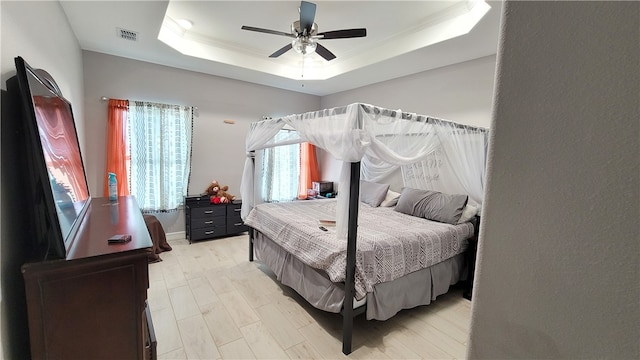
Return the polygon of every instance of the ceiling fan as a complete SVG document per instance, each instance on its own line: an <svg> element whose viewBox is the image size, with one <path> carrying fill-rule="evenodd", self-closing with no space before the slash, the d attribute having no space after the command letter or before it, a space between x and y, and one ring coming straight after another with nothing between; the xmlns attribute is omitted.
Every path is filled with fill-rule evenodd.
<svg viewBox="0 0 640 360"><path fill-rule="evenodd" d="M300 19L291 23L291 33L248 26L242 26L243 30L253 31L290 37L295 39L291 43L286 45L269 56L272 58L276 58L293 48L295 51L304 55L315 51L319 55L328 61L335 59L336 57L332 52L317 42L317 40L338 39L361 37L366 37L366 28L349 29L330 31L319 33L317 25L314 21L316 10L316 4L305 1L301 1L299 9Z"/></svg>

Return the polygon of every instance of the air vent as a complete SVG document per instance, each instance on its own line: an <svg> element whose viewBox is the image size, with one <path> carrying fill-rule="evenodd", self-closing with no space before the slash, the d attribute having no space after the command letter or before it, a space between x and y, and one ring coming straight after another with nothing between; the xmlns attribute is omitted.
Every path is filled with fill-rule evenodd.
<svg viewBox="0 0 640 360"><path fill-rule="evenodd" d="M117 28L117 36L123 39L131 41L137 41L138 33L134 31L122 29L123 28Z"/></svg>

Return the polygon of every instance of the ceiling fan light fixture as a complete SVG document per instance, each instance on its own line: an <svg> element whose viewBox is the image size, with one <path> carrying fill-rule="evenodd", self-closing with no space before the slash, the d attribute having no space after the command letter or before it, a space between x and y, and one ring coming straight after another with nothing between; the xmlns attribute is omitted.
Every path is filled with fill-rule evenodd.
<svg viewBox="0 0 640 360"><path fill-rule="evenodd" d="M292 41L292 49L298 53L305 55L315 52L317 45L316 41L312 38L298 37Z"/></svg>
<svg viewBox="0 0 640 360"><path fill-rule="evenodd" d="M291 46L296 53L304 55L313 53L318 45L314 39L308 38L298 37L291 42Z"/></svg>

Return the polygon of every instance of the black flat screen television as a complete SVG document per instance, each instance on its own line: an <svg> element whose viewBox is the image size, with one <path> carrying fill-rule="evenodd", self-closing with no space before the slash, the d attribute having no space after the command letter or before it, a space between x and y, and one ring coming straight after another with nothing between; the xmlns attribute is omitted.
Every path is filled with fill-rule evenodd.
<svg viewBox="0 0 640 360"><path fill-rule="evenodd" d="M24 147L28 172L27 181L30 188L33 207L32 223L33 247L31 256L38 260L57 259L64 258L91 200L76 129L71 103L62 96L57 85L46 71L31 68L21 57L15 58L16 77L7 82L9 92L15 91L13 98L19 102L21 116L26 142Z"/></svg>

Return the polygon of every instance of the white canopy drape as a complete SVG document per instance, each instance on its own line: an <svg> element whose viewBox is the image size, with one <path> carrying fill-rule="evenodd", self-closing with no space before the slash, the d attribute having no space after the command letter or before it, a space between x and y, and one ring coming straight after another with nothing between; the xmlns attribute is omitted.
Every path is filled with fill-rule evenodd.
<svg viewBox="0 0 640 360"><path fill-rule="evenodd" d="M364 179L376 181L402 168L404 186L454 193L468 194L473 201L480 205L483 201L487 134L486 129L462 125L447 121L355 102L347 106L287 116L277 119L264 120L252 124L246 142L247 157L241 186L242 206L242 218L246 217L255 204L254 185L254 167L252 161L252 152L269 147L307 141L323 149L342 162L336 221L338 237L346 238L349 197L346 190L350 188L350 163L361 161L361 172ZM275 134L285 126L295 129L282 139L274 140Z"/></svg>

